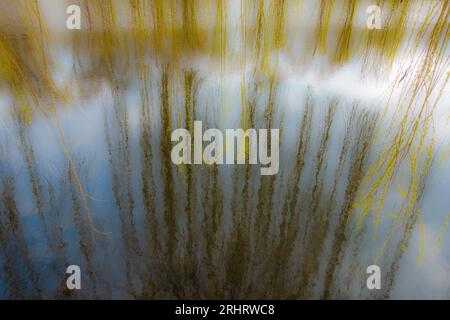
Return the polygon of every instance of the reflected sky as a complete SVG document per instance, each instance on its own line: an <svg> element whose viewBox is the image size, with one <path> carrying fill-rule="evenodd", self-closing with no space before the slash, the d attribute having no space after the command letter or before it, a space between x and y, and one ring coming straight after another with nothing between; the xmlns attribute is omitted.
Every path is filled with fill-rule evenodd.
<svg viewBox="0 0 450 320"><path fill-rule="evenodd" d="M58 27L65 21L60 8L40 1L49 34L43 51L52 59L47 69L35 64L40 55L19 50L26 83L22 88L6 71L0 74L4 84L0 92L0 234L1 298L251 298L448 298L450 285L450 238L444 228L449 214L450 169L448 151L450 144L449 126L448 41L437 41L444 49L443 60L436 58L436 81L431 74L417 93L412 90L424 65L423 51L412 51L405 39L390 66L380 63L376 73L364 63L364 57L352 57L344 63L331 62L327 55L311 55L317 19L320 6L312 1L288 2L279 20L265 17L264 42L271 54L252 52L258 10L271 11L270 0L264 10L253 3L230 1L227 10L225 52L210 55L217 32L217 6L198 7L193 11L215 13L210 16L196 15L199 25L211 35L203 50L173 49L127 32L128 6L118 1L112 2L120 21L114 30L92 18L92 25L108 32L71 34ZM280 170L274 177L260 177L258 166L241 165L201 166L174 166L170 160L170 133L177 128L192 128L193 120L202 120L205 128L277 128L281 131ZM0 30L12 39L2 38L2 64L10 63L7 53L19 48L35 46L34 40L19 38L25 27L12 18ZM70 264L80 265L84 273L84 289L78 293L65 290L65 268ZM365 44L365 1L356 1L359 10L353 24L353 47L356 51ZM338 0L332 12L329 46L332 52L347 10L345 3ZM367 266L374 263L381 266L383 289L374 293L365 288ZM406 24L408 31L425 19L412 4ZM386 180L376 174L390 170L383 160L398 152L393 176ZM269 32L282 20L285 43L280 48ZM242 31L242 7L247 15L248 30ZM2 1L2 7L12 14L16 9ZM296 12L306 18L299 22L294 19ZM421 46L427 48L428 38L422 38ZM168 37L167 30L152 31ZM108 48L109 39L118 47ZM448 16L448 7L439 8ZM417 123L417 136L411 133Z"/></svg>

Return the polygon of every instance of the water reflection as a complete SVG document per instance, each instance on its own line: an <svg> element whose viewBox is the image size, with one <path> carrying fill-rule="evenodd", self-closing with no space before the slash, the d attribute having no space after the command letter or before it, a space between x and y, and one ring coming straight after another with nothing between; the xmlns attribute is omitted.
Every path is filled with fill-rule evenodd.
<svg viewBox="0 0 450 320"><path fill-rule="evenodd" d="M424 225L435 226L437 221L424 219L420 212L446 208L434 194L445 186L429 186L430 177L445 174L434 166L434 141L427 134L426 116L415 122L396 109L398 92L392 93L388 115L379 107L380 99L363 99L355 95L324 90L326 79L319 85L294 70L298 67L283 51L274 57L263 50L281 51L287 43L282 35L285 13L278 8L272 20L250 32L246 28L238 38L243 41L254 31L270 49L256 48L256 62L244 55L238 68L225 51L238 40L225 40L225 3L218 6L210 57L204 58L208 48L203 41L202 29L185 16L185 40L177 47L180 36L167 26L164 4L154 3L155 24L160 33L120 32L112 19L114 7L110 2L102 2L97 9L105 13L101 29L43 46L39 37L12 37L3 30L0 51L3 63L2 76L8 85L1 93L6 102L1 114L0 143L0 260L3 271L0 282L0 298L337 298L365 297L376 298L402 297L406 294L398 277L405 270L417 270L416 251L408 248L415 234L422 238ZM172 129L183 127L191 131L195 120L202 120L204 128L280 128L280 172L273 176L260 176L258 167L245 165L192 165L174 166L170 158ZM332 61L338 65L348 62L352 19L345 19ZM386 284L377 293L364 290L367 266L374 262L381 266ZM79 265L83 272L83 291L68 291L65 287L65 268L70 264ZM421 294L441 297L441 289L424 281ZM336 66L324 66L312 56L309 61L320 64L316 73L331 73ZM350 1L343 12L351 17L358 1ZM359 63L352 61L347 67L350 73L359 75ZM261 20L268 8L256 6L254 12ZM326 53L324 42L318 39L317 52ZM146 23L135 9L133 17L136 23ZM163 36L173 31L170 49ZM323 26L316 30L320 39L327 36ZM34 54L23 54L24 48L39 50ZM58 63L49 60L48 51L58 58ZM400 162L414 146L413 156ZM405 134L417 128L419 137ZM325 13L331 10L323 2L320 7ZM410 96L400 96L399 101L405 104ZM337 80L350 81L344 74ZM187 13L198 9L183 7ZM405 19L401 14L394 21Z"/></svg>

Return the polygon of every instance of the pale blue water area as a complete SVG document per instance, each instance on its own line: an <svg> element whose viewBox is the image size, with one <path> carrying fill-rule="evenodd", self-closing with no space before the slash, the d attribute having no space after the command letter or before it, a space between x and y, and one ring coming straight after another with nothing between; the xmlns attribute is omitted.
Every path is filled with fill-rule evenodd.
<svg viewBox="0 0 450 320"><path fill-rule="evenodd" d="M92 79L92 86L98 89L88 98L76 98L73 103L61 107L56 115L36 117L24 129L27 148L33 150L35 158L33 172L37 173L48 231L44 231L30 178L30 172L20 145L24 143L19 133L19 125L9 113L14 103L5 91L1 93L0 158L1 191L6 189L5 179L12 179L20 224L30 256L31 267L38 276L34 284L15 234L5 229L4 235L7 251L0 254L0 264L4 269L6 257L17 270L2 273L0 277L0 299L8 298L11 288L20 288L19 296L33 296L37 287L42 297L71 296L65 292L65 268L70 264L79 265L83 271L83 290L72 297L128 298L139 297L147 277L157 277L160 269L151 267L151 263L167 264L164 255L154 256L149 252L151 233L146 223L142 192L141 97L141 88L135 76L128 81L124 78L120 92L114 93L105 79ZM276 176L272 212L274 221L282 223L281 212L286 196L285 191L295 166L298 134L308 94L313 107L311 138L299 186L302 191L300 205L309 206L312 201L310 189L314 183L317 153L324 128L323 124L330 101L335 97L337 105L325 154L325 165L321 170L323 206L332 189L349 114L354 104L357 115L363 112L381 113L382 97L374 86L374 97L361 96L359 89L372 90L349 76L356 70L349 67L347 71L331 79L315 79L307 74L287 74L277 82L273 127L282 129L282 144L280 154L280 170ZM439 298L448 297L450 271L449 236L445 233L439 253L433 253L433 246L449 212L450 168L448 160L438 161L440 155L436 153L436 160L431 168L420 207L425 231L425 250L422 266L418 266L417 259L420 249L420 229L416 223L408 249L400 260L391 298ZM196 120L204 120L205 127L240 128L241 96L241 79L239 73L230 72L224 76L208 70L200 70L197 75L200 80L196 97L197 109ZM366 298L371 294L361 286L366 276L365 271L388 233L390 224L389 217L401 209L402 200L397 192L398 186L394 180L383 213L387 221L381 227L376 241L372 240L374 228L371 220L367 221L365 233L358 239L360 261L353 260L350 252L345 253L340 274L350 269L355 274L343 275L336 285L346 297ZM162 244L169 241L171 235L164 232L166 203L164 169L161 160L161 69L153 66L148 109L152 111L149 126L151 134L152 170L155 189L151 192L155 200L154 214L160 226ZM186 168L170 164L173 177L173 200L178 211L174 213L179 234L176 249L181 252L185 245L187 219L185 215L187 185L184 179ZM223 217L218 228L226 234L231 234L233 201L239 201L239 209L246 200L236 195L232 182L236 166L224 165L218 168L223 197ZM204 193L211 192L203 177L211 171L206 164L194 168L194 188L197 193L194 214L197 220L196 237L204 236L199 221L213 211L214 204L205 203ZM169 79L169 99L172 110L172 128L183 127L184 94L182 81ZM252 93L253 77L248 74L248 96L255 94L256 114L255 128L265 128L263 106L269 102L267 82L259 83L259 91ZM66 145L81 180L85 197L98 233L93 232L75 180L69 183L68 156L64 151L62 140ZM248 207L257 216L258 189L264 177L259 177L257 166L251 170ZM352 164L347 161L338 184L336 203L343 202L346 185L346 172L350 172ZM436 152L440 152L449 144L448 126L436 142ZM323 283L324 264L320 264L317 282L312 286L311 296L318 294ZM156 289L156 297L174 297L169 288ZM353 123L352 136L349 142L351 149L358 137L357 123ZM369 163L383 146L375 144L367 156ZM293 253L292 269L300 259L310 259L307 255ZM64 68L70 69L73 61L64 53ZM331 246L331 235L324 240L325 253ZM88 262L83 252L83 246L90 243ZM202 265L202 243L195 254ZM111 142L111 159L108 153L106 131ZM332 224L337 222L339 211L333 211ZM394 240L385 251L395 250L397 244ZM63 136L58 133L56 122L61 124ZM387 268L389 256L379 264ZM183 264L177 264L174 269L183 272ZM119 190L114 193L114 178ZM300 235L306 226L299 224ZM80 206L78 218L74 205ZM140 250L134 249L134 237ZM206 285L204 280L198 280L201 287ZM129 125L124 130L123 120ZM448 102L448 91L444 102ZM349 88L342 92L342 86Z"/></svg>

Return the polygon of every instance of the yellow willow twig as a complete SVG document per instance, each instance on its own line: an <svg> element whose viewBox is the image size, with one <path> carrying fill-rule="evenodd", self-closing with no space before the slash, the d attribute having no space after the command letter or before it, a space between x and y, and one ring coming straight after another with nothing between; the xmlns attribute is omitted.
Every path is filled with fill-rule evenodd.
<svg viewBox="0 0 450 320"><path fill-rule="evenodd" d="M435 254L438 253L441 247L445 232L447 230L450 219L450 214L448 214L445 219L444 223L442 226L440 231L438 235L438 238L434 246L434 252Z"/></svg>
<svg viewBox="0 0 450 320"><path fill-rule="evenodd" d="M339 65L347 62L350 58L350 48L352 36L353 23L358 3L357 0L350 0L347 2L347 6L345 14L345 20L338 37L337 48L335 53L333 57L333 61Z"/></svg>
<svg viewBox="0 0 450 320"><path fill-rule="evenodd" d="M425 250L425 239L424 226L423 219L419 208L417 213L419 218L420 232L420 247L419 251L418 262L417 261L419 268L422 264L422 262Z"/></svg>
<svg viewBox="0 0 450 320"><path fill-rule="evenodd" d="M322 55L325 55L327 51L327 38L329 30L330 24L331 14L336 1L332 0L321 0L320 8L319 21L316 27L316 41L313 52L313 55L315 55L317 51Z"/></svg>
<svg viewBox="0 0 450 320"><path fill-rule="evenodd" d="M360 226L373 208L375 208L375 227L377 232L381 219L381 213L391 182L395 177L402 162L406 159L410 165L410 181L408 191L400 212L398 216L400 221L406 221L406 227L402 242L402 251L406 250L406 246L415 221L424 181L428 173L432 159L434 141L433 136L430 144L427 140L432 123L432 115L441 97L448 80L448 76L442 80L445 70L444 66L448 64L447 59L443 59L444 51L448 41L448 24L443 23L448 19L448 5L444 4L431 31L427 46L423 51L417 64L417 79L412 78L404 88L410 90L404 90L399 100L399 106L396 111L400 119L400 124L396 129L393 139L385 150L380 153L365 177L357 200L354 204L352 211L358 209ZM382 253L393 235L389 234L379 251L377 257ZM416 108L419 95L421 91L425 91L422 100ZM430 101L436 87L440 87L437 92L433 103ZM394 232L401 225L396 222L390 232ZM419 33L417 37L423 38L424 33ZM415 108L419 111L414 114ZM387 139L391 132L388 131Z"/></svg>
<svg viewBox="0 0 450 320"><path fill-rule="evenodd" d="M18 57L13 55L3 34L1 34L0 45L0 54L4 63L2 64L1 74L7 76L7 80L15 97L19 102L20 107L19 112L28 125L31 121L31 113L44 120L40 115L55 117L54 122L58 129L58 132L66 154L73 168L73 161L66 145L60 121L56 117L57 112L56 108L52 103L50 108L43 108L44 104L39 94L30 81L26 81L26 72L24 68L24 61ZM33 47L37 48L42 56L43 68L40 72L47 77L42 80L50 85L51 91L54 92L53 79L49 78L50 72L50 68L44 44L48 43L48 34L42 20L38 3L34 2L26 2L22 8L24 10L23 14L30 13L39 23L39 39L38 43L32 42ZM83 188L76 169L74 169L78 188L83 200L93 232L101 233L94 226L91 212L86 199ZM23 24L28 31L28 36L33 37L34 29L32 25L33 21L29 22L24 20ZM29 95L34 104L32 106L27 100L27 95ZM54 101L58 99L51 93L51 99ZM46 126L50 130L49 126L43 121Z"/></svg>

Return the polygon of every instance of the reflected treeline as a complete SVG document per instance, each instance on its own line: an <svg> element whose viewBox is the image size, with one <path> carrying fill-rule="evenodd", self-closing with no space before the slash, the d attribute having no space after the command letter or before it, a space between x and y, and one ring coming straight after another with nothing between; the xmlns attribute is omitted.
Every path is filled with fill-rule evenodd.
<svg viewBox="0 0 450 320"><path fill-rule="evenodd" d="M51 249L45 256L46 261L60 261L54 272L64 279L62 262L75 261L84 267L87 284L81 293L73 293L74 297L110 297L108 290L115 286L133 298L175 298L281 298L336 297L349 279L338 276L345 263L345 257L353 242L351 212L361 182L368 167L372 141L379 114L357 103L350 107L338 97L329 97L324 108L319 106L320 99L309 89L296 107L297 134L282 140L280 148L286 162L277 176L260 176L256 167L248 165L228 166L209 165L195 166L174 166L170 158L172 143L169 136L176 126L192 129L194 119L202 120L206 127L223 126L223 115L199 100L200 95L208 90L195 71L183 70L167 65L157 71L142 73L138 107L139 125L131 130L124 91L115 92L102 108L104 139L97 142L105 151L105 156L94 160L107 170L111 207L89 205L96 211L107 210L108 221L96 226L106 234L93 234L73 174L78 172L85 194L93 192L91 169L92 163L76 151L72 162L64 159L58 175L48 175L39 170L33 152L35 146L26 134L27 127L18 128L23 160L30 177L29 186L33 198L37 198L35 184L39 185L39 201L35 200L33 206L42 220L35 230ZM20 213L16 205L15 178L11 173L4 172L2 205L5 216L2 222L2 238L13 235L21 253L12 260L4 250L3 267L19 279L8 284L8 297L32 297L35 290L37 297L72 296L58 293L65 283L55 283L42 286L38 271L39 261L34 261L22 230ZM285 138L286 111L279 102L280 82L274 77L261 81L247 80L246 109L248 127L280 128ZM121 265L104 276L99 260L105 253L110 265ZM329 150L332 135L339 137L340 150L337 154ZM24 260L24 273L8 266L19 258ZM172 107L180 96L184 102L184 108ZM69 215L69 224L61 222L61 215ZM359 257L358 266L371 263ZM267 94L267 99L256 99L259 93Z"/></svg>
<svg viewBox="0 0 450 320"><path fill-rule="evenodd" d="M38 273L33 263L29 248L26 240L15 198L15 179L11 176L5 176L2 180L2 214L1 229L2 261L7 295L14 298L41 297L41 290L38 285Z"/></svg>
<svg viewBox="0 0 450 320"><path fill-rule="evenodd" d="M418 5L408 1L379 1L379 5L390 13L383 17L383 30L366 30L356 23L365 1L240 1L236 9L224 1L77 1L83 12L83 29L62 40L60 33L47 29L39 2L20 0L16 8L2 5L16 25L0 25L0 78L10 106L0 117L9 121L0 132L0 268L0 298L200 298L219 299L391 297L403 257L410 244L413 231L419 229L423 241L423 216L421 206L435 151L433 116L448 80L447 60L449 3L445 1ZM180 126L192 132L194 120L202 120L204 128L280 129L280 172L273 176L260 176L258 165L174 165L171 160L171 132ZM316 59L324 59L319 73L330 75L345 64L357 63L363 79L370 77L381 79L395 69L397 73L383 110L357 98L322 92L303 84L292 85L289 77L299 77ZM71 129L75 124L83 137L84 121L77 117L80 104L99 129L93 134L87 131L91 145L85 148L73 142L79 138ZM375 262L381 266L386 285L375 293L365 291L365 268ZM65 268L71 264L80 265L83 273L83 291L67 291ZM317 15L313 25L295 24L294 13ZM389 194L400 179L403 184L399 202ZM49 143L60 151L49 151L52 162L44 156ZM42 130L53 136L50 141L42 141ZM422 264L424 246L422 241L417 264ZM395 209L395 218L385 218Z"/></svg>

